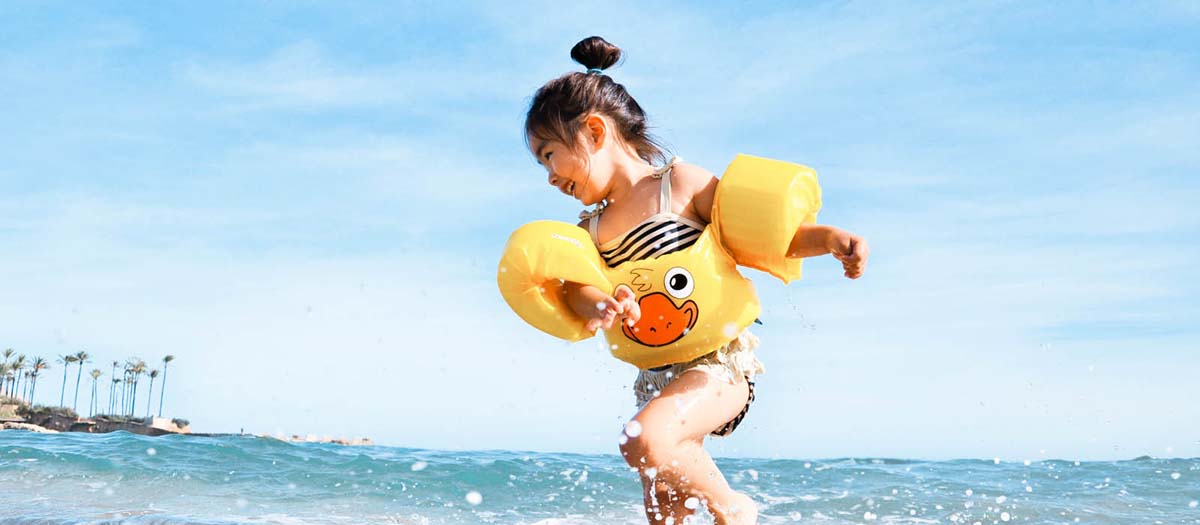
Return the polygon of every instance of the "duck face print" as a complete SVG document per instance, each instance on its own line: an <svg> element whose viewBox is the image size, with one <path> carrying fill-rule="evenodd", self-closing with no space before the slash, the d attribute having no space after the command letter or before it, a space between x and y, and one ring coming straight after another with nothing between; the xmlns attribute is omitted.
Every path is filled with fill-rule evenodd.
<svg viewBox="0 0 1200 525"><path fill-rule="evenodd" d="M634 325L622 325L622 331L626 337L643 345L651 347L660 347L676 342L684 336L695 326L700 314L699 308L695 302L688 299L695 290L695 280L689 271L682 267L671 267L662 277L661 283L656 281L656 275L652 270L641 268L630 270L634 276L632 287L639 295L638 303L641 310L641 319ZM665 291L654 291L659 288Z"/></svg>

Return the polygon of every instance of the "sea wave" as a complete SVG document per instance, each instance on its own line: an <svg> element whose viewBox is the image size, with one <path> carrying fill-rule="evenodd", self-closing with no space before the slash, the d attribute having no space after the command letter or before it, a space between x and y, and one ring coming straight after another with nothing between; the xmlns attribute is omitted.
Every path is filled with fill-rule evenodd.
<svg viewBox="0 0 1200 525"><path fill-rule="evenodd" d="M85 523L177 524L277 524L286 525L372 523L405 524L464 523L501 523L545 525L643 523L641 483L618 456L496 450L459 452L377 446L349 447L329 444L295 443L245 436L141 436L120 432L108 434L40 434L3 430L0 443L0 524L71 525ZM932 461L885 458L843 458L817 460L717 459L732 486L756 499L763 523L817 522L822 523L1066 523L1133 523L1137 522L1196 523L1200 516L1200 460L1147 458L1106 462L1051 460L1026 463L975 459Z"/></svg>

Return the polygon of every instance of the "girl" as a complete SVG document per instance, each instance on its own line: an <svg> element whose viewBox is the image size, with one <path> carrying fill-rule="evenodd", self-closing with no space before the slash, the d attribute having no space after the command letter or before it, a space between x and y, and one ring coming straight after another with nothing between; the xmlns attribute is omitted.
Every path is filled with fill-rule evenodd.
<svg viewBox="0 0 1200 525"><path fill-rule="evenodd" d="M689 247L709 222L718 179L702 168L667 158L660 144L647 133L646 114L626 90L603 72L620 60L621 50L598 36L576 43L570 54L587 72L572 72L546 83L535 94L525 121L526 138L532 153L547 170L549 184L595 210L581 214L580 227L587 229L608 265L655 257ZM702 445L706 435L728 436L741 422L754 398L754 376L765 371L753 352L759 340L746 331L720 348L693 361L640 371L634 385L639 411L627 425L620 449L628 464L638 470L644 489L645 512L651 524L683 523L703 503L714 516L717 524L756 524L757 510L751 497L732 490ZM861 277L868 257L867 243L857 235L826 225L806 225L797 230L787 253L791 258L831 254L842 262L847 278ZM594 286L566 283L567 301L577 314L588 320L588 329L610 328L615 322L636 323L640 315L634 294L626 287L618 288L614 297Z"/></svg>

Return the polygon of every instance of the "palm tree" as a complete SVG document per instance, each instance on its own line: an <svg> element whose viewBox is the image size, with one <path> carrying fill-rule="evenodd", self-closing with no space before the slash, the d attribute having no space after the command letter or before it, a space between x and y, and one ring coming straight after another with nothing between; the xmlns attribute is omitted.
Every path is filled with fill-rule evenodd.
<svg viewBox="0 0 1200 525"><path fill-rule="evenodd" d="M89 406L89 417L93 417L98 410L98 406L96 400L98 379L103 373L98 369L93 369L90 373L90 377L92 378L91 399Z"/></svg>
<svg viewBox="0 0 1200 525"><path fill-rule="evenodd" d="M39 356L33 361L31 376L29 401L30 405L34 405L34 397L37 379L41 370L48 369L50 368L49 363Z"/></svg>
<svg viewBox="0 0 1200 525"><path fill-rule="evenodd" d="M150 380L150 384L148 390L148 398L147 403L146 418L150 418L152 407L152 397L154 381L159 375L160 371L156 369L152 369L149 373Z"/></svg>
<svg viewBox="0 0 1200 525"><path fill-rule="evenodd" d="M67 374L70 364L76 362L76 357L72 355L67 354L58 356L58 362L64 365L63 369L64 371L64 376L61 393L60 394L60 406L65 406L65 387L67 383Z"/></svg>
<svg viewBox="0 0 1200 525"><path fill-rule="evenodd" d="M91 356L85 351L80 351L73 356L76 360L78 368L77 375L77 379L72 409L77 411L77 407L79 384L83 367L85 363L88 363Z"/></svg>
<svg viewBox="0 0 1200 525"><path fill-rule="evenodd" d="M158 415L160 417L162 416L163 398L165 391L165 387L167 367L169 363L173 361L176 358L172 355L168 355L163 358L163 381L160 387L160 405Z"/></svg>
<svg viewBox="0 0 1200 525"><path fill-rule="evenodd" d="M6 394L8 391L7 387L8 377L8 372L12 369L8 364L9 357L10 359L14 353L14 349L8 348L3 351L3 361L0 365L0 394Z"/></svg>
<svg viewBox="0 0 1200 525"><path fill-rule="evenodd" d="M27 403L31 399L30 394L30 386L32 382L33 374L31 370L25 370L23 376L25 381L21 388L23 389L21 393L23 401L24 399Z"/></svg>
<svg viewBox="0 0 1200 525"><path fill-rule="evenodd" d="M115 414L115 405L117 388L121 381L122 380L118 378L114 375L111 380L110 392L109 405L109 415Z"/></svg>
<svg viewBox="0 0 1200 525"><path fill-rule="evenodd" d="M132 364L128 362L124 365L123 372L121 394L121 413L125 416L127 413L128 404L127 400L130 381L129 377Z"/></svg>
<svg viewBox="0 0 1200 525"><path fill-rule="evenodd" d="M146 361L138 360L130 371L133 375L133 390L130 394L130 416L137 414L138 406L138 382L142 380L142 374L146 374Z"/></svg>
<svg viewBox="0 0 1200 525"><path fill-rule="evenodd" d="M119 382L115 372L116 368L119 364L115 359L112 363L112 374L111 372L112 382L110 386L109 405L108 414L114 414L114 404L117 385Z"/></svg>
<svg viewBox="0 0 1200 525"><path fill-rule="evenodd" d="M16 393L18 398L22 398L21 380L23 375L23 371L25 367L26 357L24 354L19 354L12 364L12 370L14 374L14 381L13 383L12 392Z"/></svg>

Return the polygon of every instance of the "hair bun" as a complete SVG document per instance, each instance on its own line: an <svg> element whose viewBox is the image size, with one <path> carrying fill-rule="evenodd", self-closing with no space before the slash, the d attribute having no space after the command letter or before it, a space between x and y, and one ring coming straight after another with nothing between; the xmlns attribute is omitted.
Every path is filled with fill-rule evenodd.
<svg viewBox="0 0 1200 525"><path fill-rule="evenodd" d="M570 54L573 59L588 69L597 69L604 70L616 64L621 59L621 52L620 48L610 43L601 37L597 36L591 36L580 41L573 47Z"/></svg>

